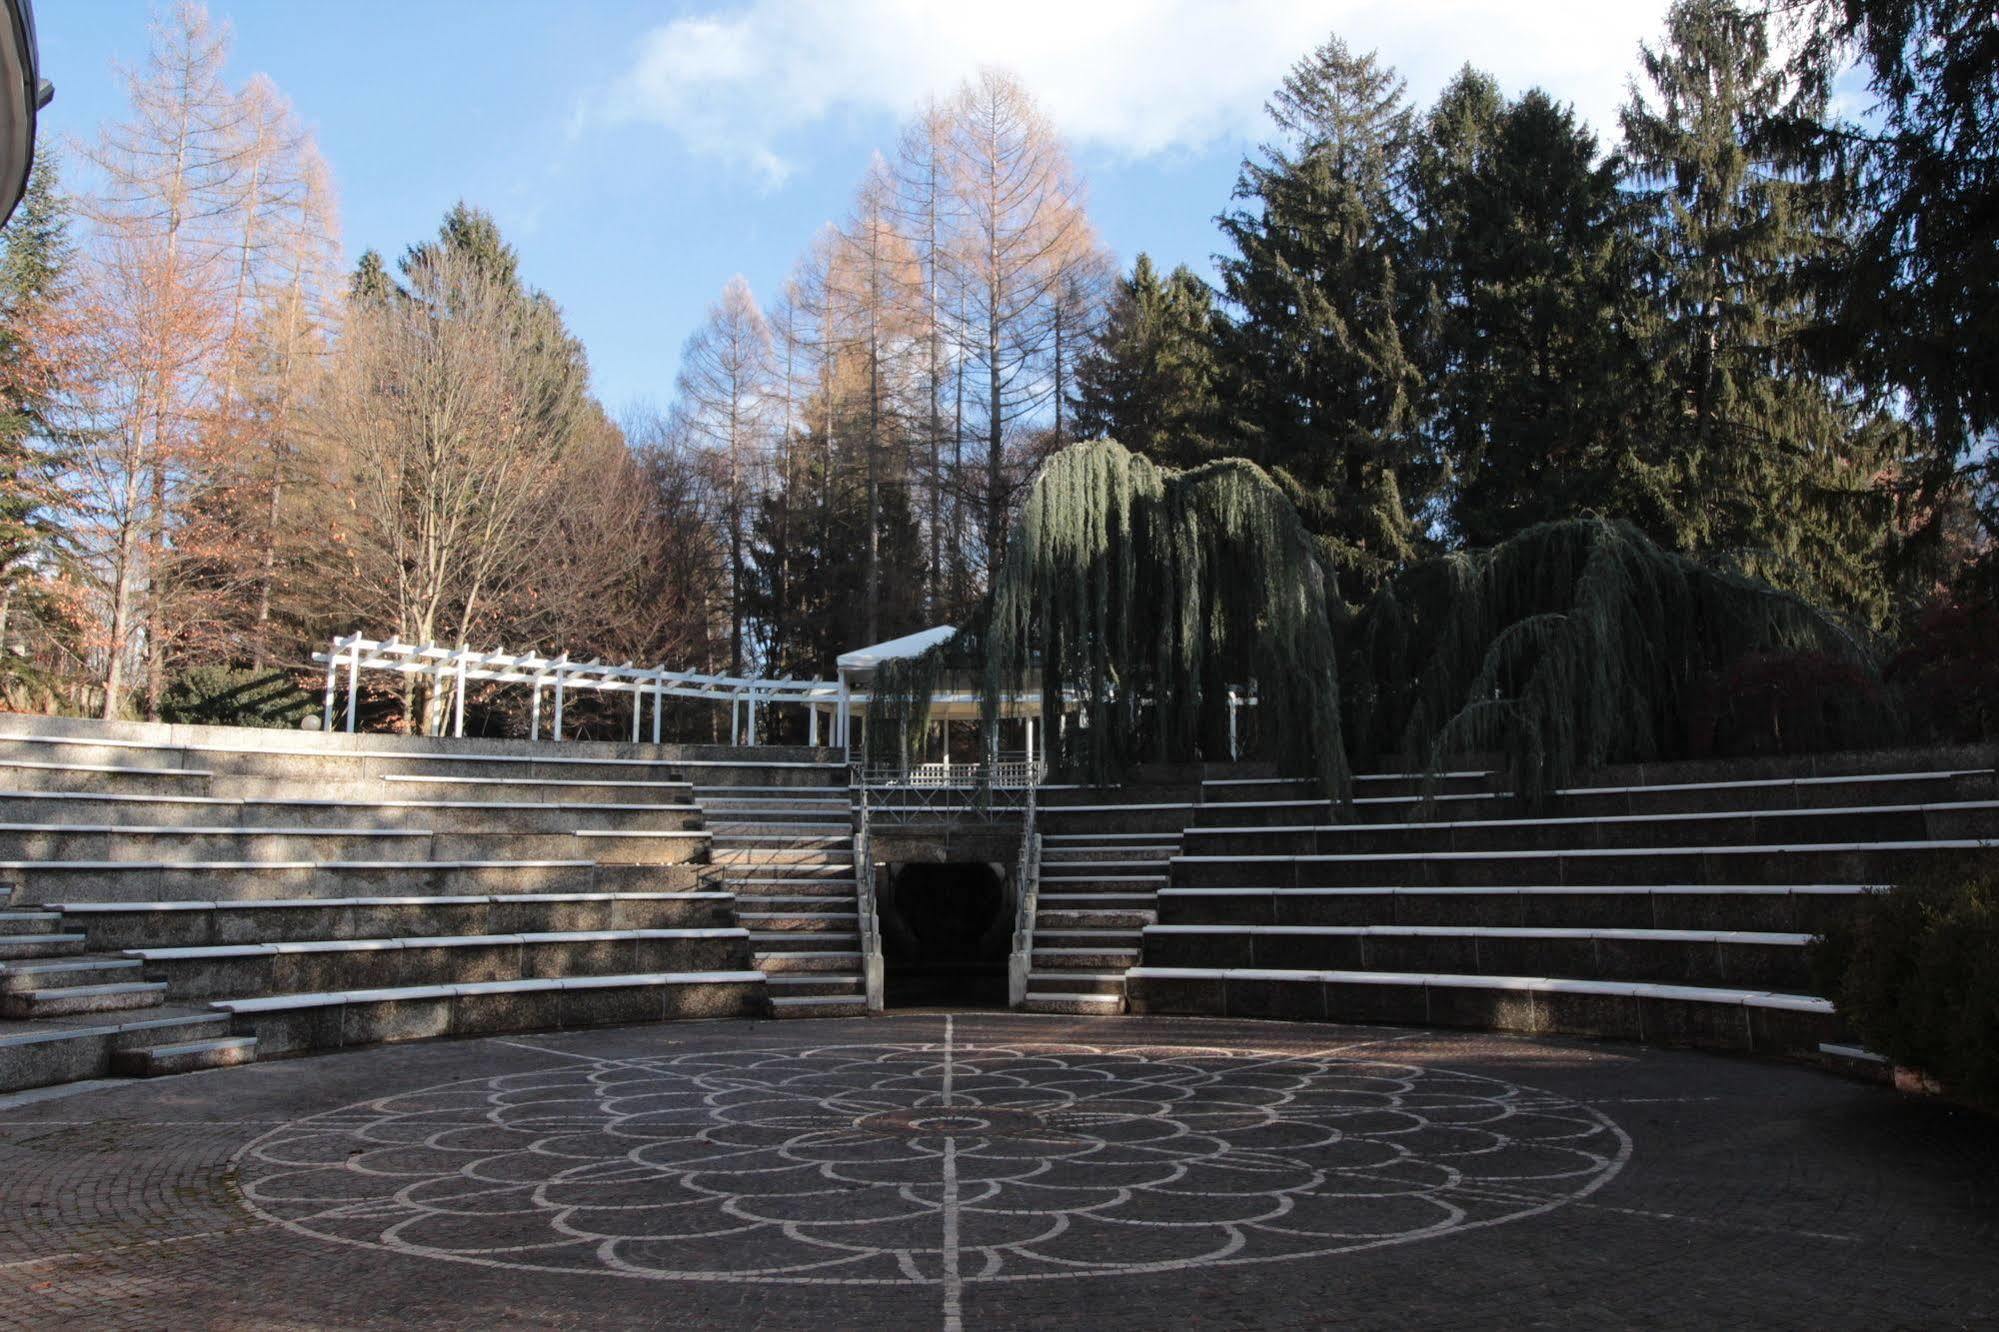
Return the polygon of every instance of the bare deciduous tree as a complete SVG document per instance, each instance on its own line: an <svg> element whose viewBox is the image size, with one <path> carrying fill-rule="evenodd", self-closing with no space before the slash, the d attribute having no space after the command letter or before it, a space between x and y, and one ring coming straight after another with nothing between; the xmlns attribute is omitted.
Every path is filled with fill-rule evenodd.
<svg viewBox="0 0 1999 1332"><path fill-rule="evenodd" d="M693 436L724 465L726 478L719 499L728 552L730 587L730 673L740 674L744 664L744 604L747 591L748 528L754 496L767 460L773 384L773 348L770 329L746 280L739 275L730 280L702 326L688 340L677 387Z"/></svg>
<svg viewBox="0 0 1999 1332"><path fill-rule="evenodd" d="M411 268L409 295L355 305L314 411L312 432L325 477L329 536L348 553L349 599L364 622L388 622L408 642L467 641L485 626L489 602L501 602L534 565L551 505L563 501L562 465L577 447L586 377L550 306L501 281L459 252L442 247ZM432 720L428 695L421 726Z"/></svg>

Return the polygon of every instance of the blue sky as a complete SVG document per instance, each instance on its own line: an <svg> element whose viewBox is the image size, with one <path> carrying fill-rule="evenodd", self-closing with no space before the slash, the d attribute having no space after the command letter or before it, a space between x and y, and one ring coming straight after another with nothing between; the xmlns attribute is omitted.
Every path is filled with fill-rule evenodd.
<svg viewBox="0 0 1999 1332"><path fill-rule="evenodd" d="M1088 178L1092 213L1104 241L1126 264L1140 250L1206 271L1237 164L1261 136L1261 103L1292 62L1332 31L1398 65L1423 101L1466 59L1492 71L1511 92L1538 82L1577 107L1607 137L1640 41L1657 32L1664 0L1391 0L1010 0L1004 5L931 4L918 0L752 0L740 5L560 0L347 0L337 5L281 0L212 0L211 11L234 27L233 81L268 73L315 129L338 184L349 259L371 246L394 258L461 197L490 210L520 252L527 279L551 292L589 349L598 393L611 410L670 397L681 345L730 275L743 272L759 293L774 291L817 227L839 217L872 151L890 149L902 117L927 93L943 94L982 63L1012 68L1041 98ZM112 64L143 59L149 10L143 0L43 0L36 6L44 74L58 86L42 132L86 136L123 109Z"/></svg>

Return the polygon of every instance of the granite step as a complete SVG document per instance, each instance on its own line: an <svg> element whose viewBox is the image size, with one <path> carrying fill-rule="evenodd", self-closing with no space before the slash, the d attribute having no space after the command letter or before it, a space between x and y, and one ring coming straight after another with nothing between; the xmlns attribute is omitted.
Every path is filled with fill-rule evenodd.
<svg viewBox="0 0 1999 1332"><path fill-rule="evenodd" d="M111 1056L112 1071L123 1076L152 1077L237 1066L255 1061L258 1041L254 1036L230 1036L116 1051Z"/></svg>
<svg viewBox="0 0 1999 1332"><path fill-rule="evenodd" d="M115 1012L159 1006L165 999L168 986L163 982L121 982L108 984L0 992L0 1016L22 1019Z"/></svg>

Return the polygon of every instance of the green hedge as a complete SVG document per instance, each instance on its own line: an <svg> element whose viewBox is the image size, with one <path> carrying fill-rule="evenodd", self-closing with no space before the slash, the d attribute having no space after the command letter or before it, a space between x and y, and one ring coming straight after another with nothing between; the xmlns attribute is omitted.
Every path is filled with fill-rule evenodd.
<svg viewBox="0 0 1999 1332"><path fill-rule="evenodd" d="M1814 964L1822 991L1829 994L1869 1048L1900 1064L1928 1073L1951 1094L1999 1111L1999 855L1988 853L1926 878L1867 896L1849 921L1827 933L1814 949Z"/></svg>
<svg viewBox="0 0 1999 1332"><path fill-rule="evenodd" d="M172 723L279 728L295 728L317 704L284 672L217 666L190 667L172 679L161 694L160 719Z"/></svg>

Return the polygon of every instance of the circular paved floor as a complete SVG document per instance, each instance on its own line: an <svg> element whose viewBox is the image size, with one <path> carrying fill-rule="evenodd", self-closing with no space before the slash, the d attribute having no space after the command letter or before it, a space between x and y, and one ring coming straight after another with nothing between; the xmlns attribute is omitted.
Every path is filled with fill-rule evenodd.
<svg viewBox="0 0 1999 1332"><path fill-rule="evenodd" d="M1680 1052L1463 1034L1290 1024L926 1013L852 1022L696 1024L383 1048L0 1105L0 1317L32 1325L545 1326L549 1324L773 1327L1556 1324L1974 1325L1999 1320L1999 1128L1987 1120L1794 1068Z"/></svg>

